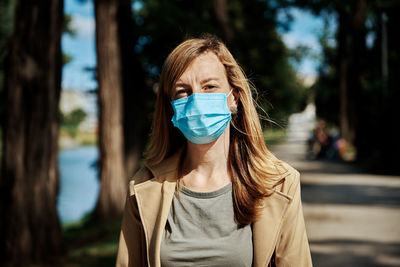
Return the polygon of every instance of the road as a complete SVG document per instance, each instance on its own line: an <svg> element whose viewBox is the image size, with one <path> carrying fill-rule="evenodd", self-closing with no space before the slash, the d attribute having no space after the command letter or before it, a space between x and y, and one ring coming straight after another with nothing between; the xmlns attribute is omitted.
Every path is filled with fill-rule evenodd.
<svg viewBox="0 0 400 267"><path fill-rule="evenodd" d="M400 266L400 176L394 176L372 175L356 169L345 163L322 161L311 161L305 159L305 146L303 142L288 141L282 144L271 146L271 151L280 158L284 160L300 171L301 175L303 208L314 266L318 267L355 266L369 267L382 266Z"/></svg>

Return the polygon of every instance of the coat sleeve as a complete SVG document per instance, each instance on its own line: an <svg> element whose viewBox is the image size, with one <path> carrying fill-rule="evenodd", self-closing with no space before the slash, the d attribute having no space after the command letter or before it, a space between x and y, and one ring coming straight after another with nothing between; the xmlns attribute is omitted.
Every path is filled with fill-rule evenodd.
<svg viewBox="0 0 400 267"><path fill-rule="evenodd" d="M147 266L146 245L144 232L143 227L139 213L135 195L134 196L133 190L134 180L130 182L124 211L121 226L118 248L116 263L116 267L128 267Z"/></svg>
<svg viewBox="0 0 400 267"><path fill-rule="evenodd" d="M276 265L280 267L287 267L291 266L302 267L307 267L312 266L312 262L311 257L308 240L306 232L301 200L300 175L298 171L294 170L293 180L290 187L288 189L288 195L292 195L292 199L288 207L282 223L281 233L276 248L275 254Z"/></svg>

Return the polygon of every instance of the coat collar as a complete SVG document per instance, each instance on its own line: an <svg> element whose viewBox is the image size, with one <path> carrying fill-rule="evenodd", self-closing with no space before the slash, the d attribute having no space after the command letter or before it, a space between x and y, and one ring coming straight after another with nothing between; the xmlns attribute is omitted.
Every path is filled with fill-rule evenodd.
<svg viewBox="0 0 400 267"><path fill-rule="evenodd" d="M176 151L173 155L168 158L167 158L158 164L153 166L147 165L146 166L151 172L154 176L155 177L167 180L172 182L177 180L177 175L178 165L183 152L184 152L184 148L182 147Z"/></svg>
<svg viewBox="0 0 400 267"><path fill-rule="evenodd" d="M179 149L175 154L154 166L146 166L152 174L153 178L142 183L140 183L134 186L134 193L136 197L139 211L146 239L147 259L148 265L152 267L160 267L160 250L161 240L175 190L178 173L178 165L183 149Z"/></svg>
<svg viewBox="0 0 400 267"><path fill-rule="evenodd" d="M147 248L147 258L149 266L154 267L160 267L160 247L165 224L167 220L176 186L178 171L178 166L183 149L179 149L174 155L155 166L147 166L153 175L152 179L134 186L134 190L145 235ZM267 266L273 253L277 241L281 226L281 221L291 198L277 191L265 199L263 210L257 221L252 224L253 235L254 267Z"/></svg>

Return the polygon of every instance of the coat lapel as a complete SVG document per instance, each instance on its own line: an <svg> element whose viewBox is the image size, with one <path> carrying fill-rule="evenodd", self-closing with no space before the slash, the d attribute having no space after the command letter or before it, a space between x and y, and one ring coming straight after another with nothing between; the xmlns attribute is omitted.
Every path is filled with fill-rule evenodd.
<svg viewBox="0 0 400 267"><path fill-rule="evenodd" d="M155 167L148 167L152 173L154 178L134 186L135 195L137 200L140 215L146 238L147 252L147 257L148 265L152 267L157 267L161 266L160 259L160 248L163 231L166 223L176 186L177 172L181 151L178 152Z"/></svg>
<svg viewBox="0 0 400 267"><path fill-rule="evenodd" d="M290 197L276 191L271 195L264 200L264 204L263 211L257 221L253 223L253 233L254 267L265 267L269 263L277 242L279 233L280 233L281 223L286 210L290 201Z"/></svg>

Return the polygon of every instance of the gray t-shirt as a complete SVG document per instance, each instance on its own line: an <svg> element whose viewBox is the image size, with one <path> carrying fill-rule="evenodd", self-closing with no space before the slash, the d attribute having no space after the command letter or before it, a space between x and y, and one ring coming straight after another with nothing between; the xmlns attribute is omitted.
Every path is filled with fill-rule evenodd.
<svg viewBox="0 0 400 267"><path fill-rule="evenodd" d="M165 228L162 242L161 243L161 267L200 266L216 266L245 267L252 266L253 256L252 233L250 225L240 228L237 225L234 220L234 213L232 193L232 182L223 188L210 192L195 192L183 186L179 196L175 193Z"/></svg>

